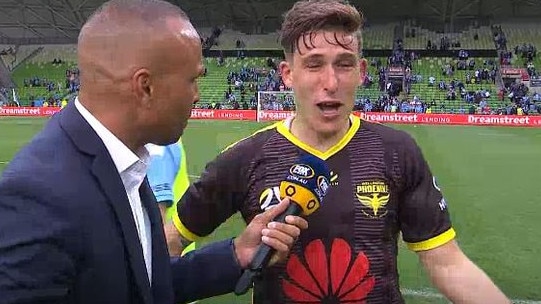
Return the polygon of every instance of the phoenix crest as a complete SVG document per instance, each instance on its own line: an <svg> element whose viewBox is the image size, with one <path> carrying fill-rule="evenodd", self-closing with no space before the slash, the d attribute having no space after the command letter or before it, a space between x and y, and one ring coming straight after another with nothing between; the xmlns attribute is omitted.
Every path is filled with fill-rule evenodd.
<svg viewBox="0 0 541 304"><path fill-rule="evenodd" d="M379 211L380 213L380 209L386 206L389 200L389 194L379 196L379 193L373 193L370 195L361 195L357 193L357 197L361 204L369 208L373 211L373 215L374 217L378 217L382 216L387 212L385 212L378 214Z"/></svg>

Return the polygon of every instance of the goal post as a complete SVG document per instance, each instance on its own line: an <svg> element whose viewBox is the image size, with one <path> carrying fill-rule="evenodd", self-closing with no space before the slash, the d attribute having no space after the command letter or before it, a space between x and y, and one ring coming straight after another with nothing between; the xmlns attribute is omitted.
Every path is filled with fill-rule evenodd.
<svg viewBox="0 0 541 304"><path fill-rule="evenodd" d="M266 121L272 121L283 120L288 118L294 115L295 107L295 102L294 93L291 91L257 91L257 122Z"/></svg>

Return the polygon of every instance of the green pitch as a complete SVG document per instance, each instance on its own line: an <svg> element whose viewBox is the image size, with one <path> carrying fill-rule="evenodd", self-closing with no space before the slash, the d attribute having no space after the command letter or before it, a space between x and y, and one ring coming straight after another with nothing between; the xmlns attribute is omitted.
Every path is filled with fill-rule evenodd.
<svg viewBox="0 0 541 304"><path fill-rule="evenodd" d="M461 247L471 259L486 271L505 292L519 303L541 303L541 222L541 167L540 163L541 141L541 129L483 127L395 126L412 134L420 145L446 197ZM187 153L189 170L192 178L196 178L205 166L222 148L262 127L263 124L247 122L191 121L183 139ZM447 303L430 285L415 255L403 247L399 257L402 286L408 303ZM0 172L19 148L29 141L33 135L41 129L45 120L38 119L1 118L0 123ZM245 225L235 216L220 227L208 240L221 239L237 235ZM198 302L206 304L250 303L250 294L243 297L227 295Z"/></svg>

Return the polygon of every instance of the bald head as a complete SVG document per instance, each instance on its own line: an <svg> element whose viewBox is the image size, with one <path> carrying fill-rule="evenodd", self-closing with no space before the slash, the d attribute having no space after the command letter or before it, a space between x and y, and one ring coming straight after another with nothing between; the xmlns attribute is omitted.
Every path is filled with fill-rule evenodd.
<svg viewBox="0 0 541 304"><path fill-rule="evenodd" d="M100 7L88 20L81 30L78 43L78 62L81 73L80 78L81 87L78 96L81 103L103 124L134 151L147 143L165 144L175 142L179 137L185 127L193 105L198 99L197 79L202 69L202 54L200 38L184 12L178 7L168 2L159 0L111 0Z"/></svg>
<svg viewBox="0 0 541 304"><path fill-rule="evenodd" d="M94 81L106 80L110 83L117 83L127 79L135 70L143 68L152 68L157 65L167 66L167 59L162 56L163 49L167 47L166 42L173 40L182 44L182 40L199 40L199 36L186 15L180 8L168 2L159 0L111 0L102 5L98 10L91 15L81 30L78 43L78 60L81 72L82 89L87 85L94 85Z"/></svg>

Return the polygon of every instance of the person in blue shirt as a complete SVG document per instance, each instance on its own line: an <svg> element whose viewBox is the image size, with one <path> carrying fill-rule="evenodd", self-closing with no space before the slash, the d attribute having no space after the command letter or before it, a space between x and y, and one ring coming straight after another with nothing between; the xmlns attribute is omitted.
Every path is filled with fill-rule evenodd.
<svg viewBox="0 0 541 304"><path fill-rule="evenodd" d="M165 146L147 145L151 157L151 161L147 172L147 176L152 190L158 202L164 224L172 219L173 214L177 209L177 203L188 188L190 183L187 168L185 151L181 139L176 143ZM182 251L182 255L197 248L194 241Z"/></svg>

